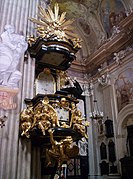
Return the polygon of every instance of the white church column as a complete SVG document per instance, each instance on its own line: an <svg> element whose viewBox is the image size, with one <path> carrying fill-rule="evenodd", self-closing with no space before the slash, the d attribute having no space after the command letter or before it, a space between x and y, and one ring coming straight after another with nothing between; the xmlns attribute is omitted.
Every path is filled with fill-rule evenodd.
<svg viewBox="0 0 133 179"><path fill-rule="evenodd" d="M97 130L95 122L91 119L90 118L90 114L89 114L91 111L91 101L90 99L91 97L86 96L86 117L90 123L89 127L88 128L88 148L89 164L89 177L90 179L97 178L97 179L100 178L99 169L98 150L97 145L97 134L96 132Z"/></svg>
<svg viewBox="0 0 133 179"><path fill-rule="evenodd" d="M24 98L33 98L34 76L35 64L35 60L29 57L27 61L24 61L24 57L22 57L19 70L21 71L22 75L22 79L19 84L19 92L15 98L17 106L17 108L8 110L0 109L0 116L7 115L7 120L4 127L1 129L0 127L0 161L1 165L0 170L0 179L28 179L35 178L39 179L40 171L34 170L40 168L40 163L35 161L39 155L38 149L32 149L30 142L26 140L21 139L19 133L19 115L21 111L25 106L24 103ZM1 19L0 24L0 33L2 33L4 29L5 24L10 24L14 25L17 33L23 33L24 37L28 34L27 29L31 31L30 27L28 26L30 23L27 17L36 16L38 0L6 0L2 0L0 10ZM33 170L37 173L31 174L31 166L33 166L31 163L31 150L35 151L33 155L34 162L38 163L38 167L34 165L34 166Z"/></svg>

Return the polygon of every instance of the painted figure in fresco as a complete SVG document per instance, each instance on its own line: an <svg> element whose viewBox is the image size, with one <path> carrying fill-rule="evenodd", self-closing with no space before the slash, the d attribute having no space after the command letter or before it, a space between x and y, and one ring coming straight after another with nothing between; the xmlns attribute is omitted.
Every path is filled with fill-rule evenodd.
<svg viewBox="0 0 133 179"><path fill-rule="evenodd" d="M132 68L128 68L128 69L121 73L118 77L118 78L115 83L116 92L118 107L118 111L119 111L133 100L133 85L132 70L133 72Z"/></svg>
<svg viewBox="0 0 133 179"><path fill-rule="evenodd" d="M21 78L22 73L18 71L17 69L18 63L19 65L20 58L23 54L27 48L28 46L25 40L25 37L21 35L15 33L15 31L14 26L10 25L5 25L5 31L1 34L0 43L0 85L4 86L8 86L13 88L17 88L18 82Z"/></svg>
<svg viewBox="0 0 133 179"><path fill-rule="evenodd" d="M125 18L126 16L124 5L123 5L122 1L118 0L101 0L101 15L104 28L107 34L107 36L108 38L112 36L113 29L117 27L119 22Z"/></svg>
<svg viewBox="0 0 133 179"><path fill-rule="evenodd" d="M84 21L86 20L82 18L82 20L80 17L79 22L80 26L81 26L83 31L85 35L89 35L91 30L90 29L90 28L89 24Z"/></svg>

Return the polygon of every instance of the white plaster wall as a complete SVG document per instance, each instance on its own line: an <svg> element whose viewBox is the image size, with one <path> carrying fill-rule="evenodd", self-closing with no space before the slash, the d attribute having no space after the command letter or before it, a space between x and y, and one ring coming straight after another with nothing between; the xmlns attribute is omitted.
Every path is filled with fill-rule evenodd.
<svg viewBox="0 0 133 179"><path fill-rule="evenodd" d="M128 116L133 115L133 103L129 104L118 113L117 104L116 93L114 84L116 79L117 79L119 74L129 68L133 68L133 52L131 52L122 60L122 64L117 66L118 67L112 68L112 69L109 74L110 74L110 77L111 81L110 85L105 87L101 87L102 92L100 94L100 89L98 88L94 88L96 89L96 93L98 97L99 101L101 95L101 100L102 102L98 105L100 106L101 104L101 109L103 109L104 113L104 121L105 121L107 116L111 119L113 120L114 130L114 138L116 153L116 161L118 168L118 173L121 173L121 169L120 158L124 157L128 153L126 145L127 131L125 130L127 130L124 126L125 121L127 121L128 117ZM106 137L102 137L98 142L106 141L107 143L107 139ZM96 149L99 150L99 149L100 148Z"/></svg>
<svg viewBox="0 0 133 179"><path fill-rule="evenodd" d="M122 59L122 64L120 65L112 64L115 66L109 71L110 79L110 85L104 86L100 85L96 79L95 78L94 87L94 94L97 100L98 104L99 110L104 112L104 123L107 118L107 116L111 119L113 120L114 130L114 137L112 138L115 143L116 155L116 161L115 163L118 167L118 174L122 173L121 172L121 169L120 158L124 157L125 154L127 154L126 140L127 134L126 128L124 126L124 122L128 119L126 118L132 114L133 114L133 103L129 104L118 113L117 104L116 93L114 84L119 74L129 68L133 68L133 52L129 52L125 58L126 59ZM93 122L89 119L89 121L90 120L90 125L88 129L89 138L88 143L89 141L89 161L90 165L89 169L90 169L89 173L89 177L92 178L98 178L100 177L99 164L101 162L100 157L100 145L103 140L107 146L109 141L105 136L98 137L98 135L95 123ZM88 119L89 117L89 112L91 112L91 102L94 97L94 96L90 97L86 97L86 103L87 111ZM114 178L118 178L121 176L117 175L114 175ZM107 155L108 153L108 146L107 147ZM111 176L107 177L107 176L104 178L108 178Z"/></svg>

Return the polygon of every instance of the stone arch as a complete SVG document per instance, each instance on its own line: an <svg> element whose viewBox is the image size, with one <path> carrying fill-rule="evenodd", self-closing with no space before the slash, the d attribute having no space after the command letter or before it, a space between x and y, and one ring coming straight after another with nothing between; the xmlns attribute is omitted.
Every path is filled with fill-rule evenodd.
<svg viewBox="0 0 133 179"><path fill-rule="evenodd" d="M123 135L123 130L122 129L126 127L128 118L132 116L133 116L133 103L131 104L129 104L122 109L119 113L117 119L118 122L117 133L118 136Z"/></svg>
<svg viewBox="0 0 133 179"><path fill-rule="evenodd" d="M130 125L131 121L133 123L131 120L133 117L133 104L129 104L123 108L119 113L117 119L116 137L116 141L117 149L119 150L118 154L118 158L119 160L125 156L126 155L128 155L127 142L127 126Z"/></svg>

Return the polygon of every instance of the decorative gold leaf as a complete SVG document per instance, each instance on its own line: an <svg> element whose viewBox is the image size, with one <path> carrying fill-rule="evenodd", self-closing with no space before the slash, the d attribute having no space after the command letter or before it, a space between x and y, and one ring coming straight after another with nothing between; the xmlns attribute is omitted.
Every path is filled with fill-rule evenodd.
<svg viewBox="0 0 133 179"><path fill-rule="evenodd" d="M51 20L52 20L48 13L40 6L38 7L40 11L42 14L43 16L44 14L44 16L49 23Z"/></svg>
<svg viewBox="0 0 133 179"><path fill-rule="evenodd" d="M46 18L45 18L40 14L37 15L41 18L41 20L47 24L48 27L49 24L49 20L48 22Z"/></svg>
<svg viewBox="0 0 133 179"><path fill-rule="evenodd" d="M57 3L56 3L54 7L55 16L55 20L59 19L58 15L59 13L59 7Z"/></svg>
<svg viewBox="0 0 133 179"><path fill-rule="evenodd" d="M33 18L29 18L32 22L38 24L38 25L47 26L47 24L43 22Z"/></svg>
<svg viewBox="0 0 133 179"><path fill-rule="evenodd" d="M64 27L72 24L73 22L73 20L69 20L65 21L62 25L62 27Z"/></svg>
<svg viewBox="0 0 133 179"><path fill-rule="evenodd" d="M59 20L60 24L61 23L65 21L66 12L63 12L61 15L61 16Z"/></svg>
<svg viewBox="0 0 133 179"><path fill-rule="evenodd" d="M62 29L66 31L73 30L76 28L72 26L66 26L68 27L65 27Z"/></svg>
<svg viewBox="0 0 133 179"><path fill-rule="evenodd" d="M55 20L53 11L52 11L50 7L48 7L48 12L53 22Z"/></svg>

